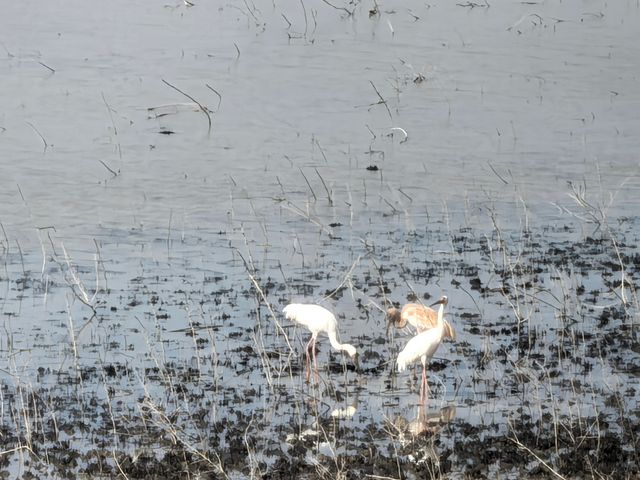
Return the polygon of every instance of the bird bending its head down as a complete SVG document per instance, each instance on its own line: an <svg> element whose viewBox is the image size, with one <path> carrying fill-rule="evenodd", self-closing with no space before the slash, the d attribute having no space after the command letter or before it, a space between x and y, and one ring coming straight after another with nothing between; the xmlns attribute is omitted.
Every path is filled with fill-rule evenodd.
<svg viewBox="0 0 640 480"><path fill-rule="evenodd" d="M346 352L353 360L358 368L358 356L356 348L353 345L345 343L340 343L337 338L337 321L334 315L328 310L321 306L313 304L289 304L282 310L286 318L307 328L312 333L311 338L307 344L306 348L307 366L307 372L309 372L310 358L310 352L314 359L317 372L317 361L315 353L315 343L320 332L325 332L328 336L332 347L337 350ZM310 374L307 373L307 380Z"/></svg>

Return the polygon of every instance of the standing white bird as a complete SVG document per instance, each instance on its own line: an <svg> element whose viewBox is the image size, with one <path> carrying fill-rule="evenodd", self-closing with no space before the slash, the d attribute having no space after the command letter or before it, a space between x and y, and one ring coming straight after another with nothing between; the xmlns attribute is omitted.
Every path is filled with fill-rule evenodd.
<svg viewBox="0 0 640 480"><path fill-rule="evenodd" d="M315 345L319 332L325 332L328 336L331 344L333 348L340 351L344 351L353 359L357 367L357 362L358 358L356 349L353 345L340 343L337 339L337 321L334 315L328 310L321 306L313 304L289 304L282 310L286 318L295 322L307 328L312 334L310 339L306 346L306 380L309 381L310 375L310 352L312 352L316 374L318 370L316 354L315 353Z"/></svg>
<svg viewBox="0 0 640 480"><path fill-rule="evenodd" d="M405 370L409 364L420 358L423 368L420 398L422 403L424 399L427 386L426 368L427 360L431 359L441 343L445 333L444 309L448 302L447 296L443 296L431 306L440 305L438 312L436 326L423 332L415 336L410 340L399 354L397 360L398 371L401 372Z"/></svg>

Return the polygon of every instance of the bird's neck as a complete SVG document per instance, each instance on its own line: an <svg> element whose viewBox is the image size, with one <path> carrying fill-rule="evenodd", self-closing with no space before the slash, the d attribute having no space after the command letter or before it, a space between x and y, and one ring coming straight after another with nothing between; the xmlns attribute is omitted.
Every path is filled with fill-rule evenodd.
<svg viewBox="0 0 640 480"><path fill-rule="evenodd" d="M402 322L401 311L397 309L393 308L388 310L388 325L393 325L398 328L403 328L406 324L406 320L403 325Z"/></svg>
<svg viewBox="0 0 640 480"><path fill-rule="evenodd" d="M444 304L441 303L438 310L437 321L437 327L441 329L444 329Z"/></svg>
<svg viewBox="0 0 640 480"><path fill-rule="evenodd" d="M335 330L329 330L328 332L328 336L331 344L334 349L339 350L345 350L345 345L340 343L337 338L337 335Z"/></svg>

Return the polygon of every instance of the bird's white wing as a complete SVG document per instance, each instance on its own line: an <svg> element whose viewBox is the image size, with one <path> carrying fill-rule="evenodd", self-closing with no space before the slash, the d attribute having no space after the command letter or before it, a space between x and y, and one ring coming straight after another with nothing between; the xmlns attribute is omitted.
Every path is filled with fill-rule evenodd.
<svg viewBox="0 0 640 480"><path fill-rule="evenodd" d="M401 372L405 370L408 365L425 355L429 358L435 353L440 342L441 332L434 328L421 333L413 337L399 354L397 360L398 371Z"/></svg>
<svg viewBox="0 0 640 480"><path fill-rule="evenodd" d="M283 312L287 318L307 328L312 332L327 331L332 328L335 330L336 321L334 315L328 310L321 306L313 304L290 304L283 308Z"/></svg>

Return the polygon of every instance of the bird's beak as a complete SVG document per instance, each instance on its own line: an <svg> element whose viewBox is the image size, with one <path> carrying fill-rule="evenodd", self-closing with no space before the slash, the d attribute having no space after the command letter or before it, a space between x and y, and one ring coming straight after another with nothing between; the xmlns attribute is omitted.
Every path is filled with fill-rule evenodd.
<svg viewBox="0 0 640 480"><path fill-rule="evenodd" d="M353 358L353 360L356 370L356 372L360 372L359 355L360 354L356 353Z"/></svg>
<svg viewBox="0 0 640 480"><path fill-rule="evenodd" d="M443 301L444 300L440 299L439 300L429 305L432 307L443 303Z"/></svg>
<svg viewBox="0 0 640 480"><path fill-rule="evenodd" d="M386 330L386 338L389 339L390 337L390 331L392 331L396 326L397 328L396 320L399 320L398 316L400 316L398 311L394 310L394 315L390 314L391 309L388 309L386 313L386 319L387 323Z"/></svg>

